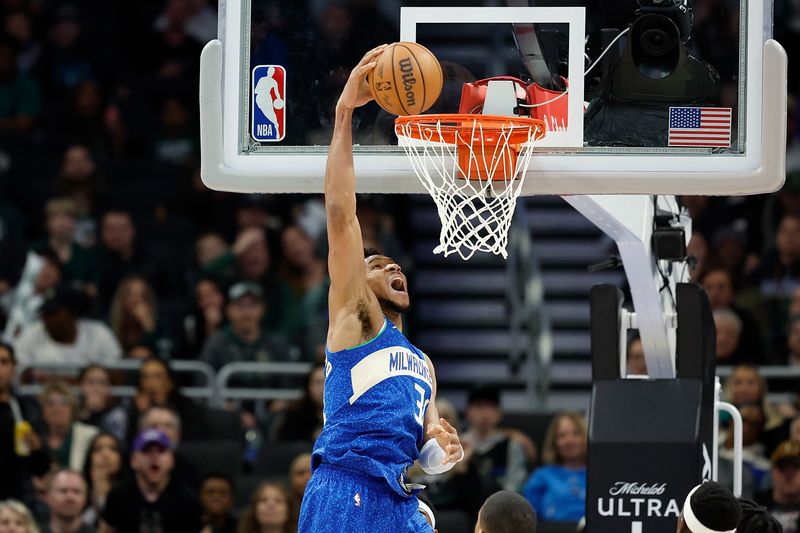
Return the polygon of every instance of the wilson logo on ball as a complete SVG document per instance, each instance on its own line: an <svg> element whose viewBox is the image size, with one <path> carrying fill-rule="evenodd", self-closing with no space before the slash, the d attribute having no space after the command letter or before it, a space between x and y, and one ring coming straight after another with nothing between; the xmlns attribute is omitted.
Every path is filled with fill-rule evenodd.
<svg viewBox="0 0 800 533"><path fill-rule="evenodd" d="M399 61L400 69L402 73L403 85L405 91L405 97L407 105L412 106L416 105L415 95L413 91L413 86L418 82L414 72L414 68L410 58L406 58Z"/></svg>

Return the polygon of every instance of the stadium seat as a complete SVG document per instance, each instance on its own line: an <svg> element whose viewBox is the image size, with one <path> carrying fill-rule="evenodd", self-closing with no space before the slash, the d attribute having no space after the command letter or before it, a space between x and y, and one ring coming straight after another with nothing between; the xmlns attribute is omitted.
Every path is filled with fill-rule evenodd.
<svg viewBox="0 0 800 533"><path fill-rule="evenodd" d="M293 441L291 442L275 442L265 443L260 452L255 465L255 473L262 476L277 477L285 477L288 473L291 462L297 455L304 453L310 453L312 448L311 443L304 441Z"/></svg>
<svg viewBox="0 0 800 533"><path fill-rule="evenodd" d="M241 427L240 416L237 412L211 408L205 409L205 426L209 432L203 438L206 440L225 440L241 442L243 433Z"/></svg>
<svg viewBox="0 0 800 533"><path fill-rule="evenodd" d="M179 451L185 458L197 466L200 476L203 477L211 473L223 473L234 476L240 471L242 460L242 446L238 440L209 440L207 441L189 441L181 443Z"/></svg>

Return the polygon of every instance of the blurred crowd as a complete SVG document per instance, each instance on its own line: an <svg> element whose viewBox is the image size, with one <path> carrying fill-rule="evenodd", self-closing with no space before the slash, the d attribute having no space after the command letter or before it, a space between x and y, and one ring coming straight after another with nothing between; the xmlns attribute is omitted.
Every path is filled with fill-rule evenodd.
<svg viewBox="0 0 800 533"><path fill-rule="evenodd" d="M0 327L7 342L0 345L0 531L216 532L293 531L310 465L310 447L322 424L323 353L327 320L324 208L318 196L229 195L205 189L199 175L197 84L201 45L217 34L216 4L208 0L101 1L0 0ZM774 194L750 197L681 197L694 222L689 273L708 292L718 332L717 363L735 367L726 385L726 395L741 411L745 422L746 494L767 506L789 532L800 531L800 425L797 401L771 402L759 365L800 365L800 146L796 118L797 77L791 64L786 187ZM476 387L461 414L442 397L439 412L463 434L466 459L447 474L433 478L413 469L409 477L427 485L426 496L438 513L459 515L471 531L485 498L501 489L522 494L543 521L577 522L583 515L586 484L586 426L580 414L564 413L554 416L541 436L504 422L498 390ZM254 63L306 62L312 57L289 53L281 32L305 31L328 75L302 113L315 123L303 141L326 143L333 100L351 65L372 44L348 38L351 26L370 24L376 36L393 33L377 2L354 1L351 11L336 2L307 2L317 26L294 25L278 2L261 1L254 26ZM228 362L304 362L313 369L298 385L303 396L294 402L240 402L218 410L184 395L174 361L204 361L216 371ZM366 244L401 259L408 239L392 221L404 211L404 197L359 199L359 216ZM793 52L800 28L800 11L792 1L776 2L776 36ZM698 13L698 47L713 52L715 13ZM42 386L37 396L17 394L14 377L22 367L35 367L22 378ZM640 343L634 339L628 349L630 374L647 374ZM142 361L133 378L112 368L120 360ZM721 440L723 461L730 460L731 440L726 429ZM287 385L270 379L245 378L250 386ZM82 366L79 375L57 369L63 363ZM113 395L112 386L132 386L133 394ZM716 58L715 66L735 60Z"/></svg>

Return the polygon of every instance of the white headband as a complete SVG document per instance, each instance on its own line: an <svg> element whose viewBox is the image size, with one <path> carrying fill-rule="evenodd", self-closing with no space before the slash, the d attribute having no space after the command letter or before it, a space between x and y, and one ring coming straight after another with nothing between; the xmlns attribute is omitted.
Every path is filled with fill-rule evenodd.
<svg viewBox="0 0 800 533"><path fill-rule="evenodd" d="M419 511L429 517L431 524L432 528L436 529L435 528L436 523L434 514L431 508L425 503L421 500L418 499Z"/></svg>
<svg viewBox="0 0 800 533"><path fill-rule="evenodd" d="M737 529L722 531L712 530L701 523L694 514L690 502L692 495L703 485L699 485L693 489L692 489L686 498L683 508L683 518L687 526L692 533L735 533Z"/></svg>

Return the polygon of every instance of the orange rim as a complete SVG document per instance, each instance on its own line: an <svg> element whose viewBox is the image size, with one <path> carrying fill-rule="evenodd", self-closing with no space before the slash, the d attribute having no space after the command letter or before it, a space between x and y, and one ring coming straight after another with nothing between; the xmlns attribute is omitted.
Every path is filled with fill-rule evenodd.
<svg viewBox="0 0 800 533"><path fill-rule="evenodd" d="M543 120L526 117L473 114L427 114L419 115L398 116L395 121L395 130L397 134L419 140L463 145L480 143L485 145L496 146L502 138L509 145L519 145L527 142L541 140L545 135L545 124ZM473 139L472 132L480 136Z"/></svg>

